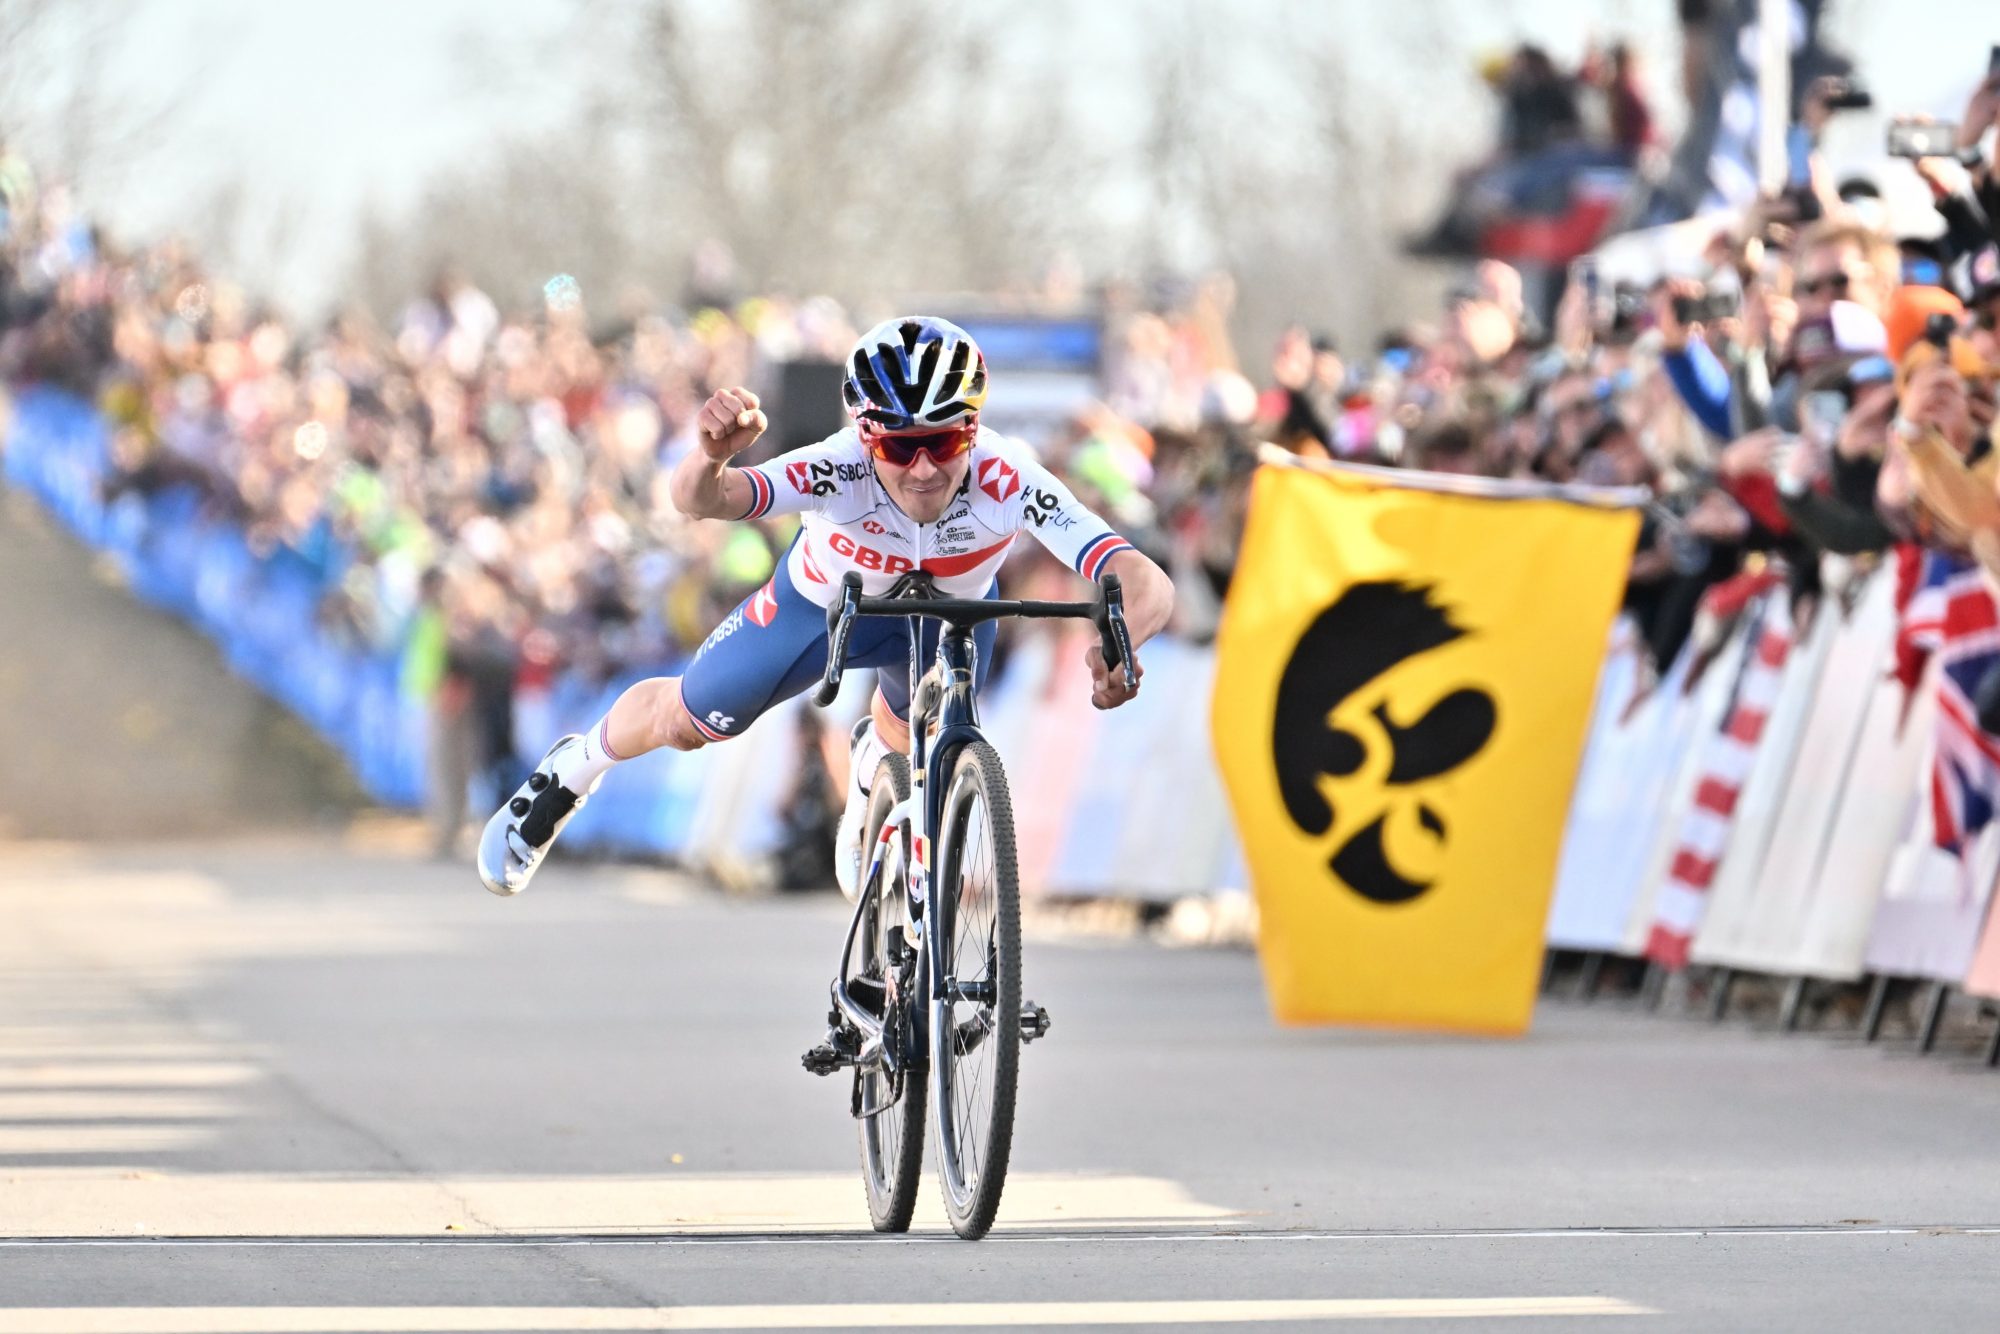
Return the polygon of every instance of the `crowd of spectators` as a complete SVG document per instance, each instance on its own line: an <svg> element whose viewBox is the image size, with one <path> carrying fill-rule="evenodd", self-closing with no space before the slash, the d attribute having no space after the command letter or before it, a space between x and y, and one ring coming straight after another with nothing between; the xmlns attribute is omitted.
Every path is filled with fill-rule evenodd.
<svg viewBox="0 0 2000 1334"><path fill-rule="evenodd" d="M431 737L436 787L457 792L469 770L513 768L512 702L520 690L566 671L601 680L670 663L697 644L737 599L769 577L789 532L784 522L724 526L685 520L666 499L666 467L688 443L694 413L711 388L755 379L759 367L789 358L841 356L855 336L847 315L829 301L751 300L734 307L593 324L572 280L553 278L532 315L505 314L477 286L447 274L385 327L351 311L310 332L294 326L205 269L178 243L120 250L75 210L60 186L38 193L25 171L5 173L6 241L0 262L7 381L57 384L96 401L111 427L110 504L182 487L198 493L205 511L240 525L258 555L307 568L324 590L322 628L348 645L401 658L405 689L433 699L441 725Z"/></svg>
<svg viewBox="0 0 2000 1334"><path fill-rule="evenodd" d="M1253 398L1228 366L1149 400L1156 421L1206 394L1211 405L1234 404L1242 429L1304 454L1478 476L1640 487L1652 497L1626 598L1661 668L1687 639L1703 591L1749 566L1782 569L1802 595L1816 591L1823 552L1857 557L1909 542L1986 559L2000 577L2000 533L1981 534L1982 519L2000 525L1991 487L1996 381L2000 376L2000 178L1983 146L2000 116L2000 79L1977 88L1956 127L1958 155L1884 161L1885 170L1914 170L1929 187L1940 218L1920 236L1884 232L1878 189L1827 188L1805 224L1794 200L1775 200L1723 225L1685 271L1640 285L1613 284L1581 262L1548 330L1537 329L1512 268L1489 260L1451 291L1436 320L1388 334L1365 356L1343 356L1332 339L1295 327L1278 339L1262 394ZM1195 345L1206 319L1193 310L1157 329L1142 320L1126 338L1127 382L1151 386Z"/></svg>
<svg viewBox="0 0 2000 1334"><path fill-rule="evenodd" d="M516 763L509 727L517 691L562 672L604 679L670 665L775 568L793 521L733 525L686 520L669 503L663 481L710 389L759 381L786 360L841 358L857 322L832 300L767 297L609 317L558 275L533 311L509 312L464 278L446 274L384 326L349 311L302 330L213 274L180 244L119 249L9 154L0 151L0 366L10 383L53 382L95 399L112 426L112 498L184 486L245 529L258 553L311 568L325 590L320 619L330 634L402 661L406 688L436 701L439 777ZM1840 200L1812 226L1791 226L1762 209L1718 233L1703 260L1707 278L1675 277L1635 290L1576 280L1546 330L1524 305L1520 275L1497 261L1475 265L1437 313L1355 353L1305 326L1284 330L1264 367L1243 365L1229 335L1236 291L1226 275L1208 275L1167 301L1100 292L1107 347L1100 397L1035 446L1071 483L1177 577L1181 635L1209 636L1230 578L1258 448L1475 476L1643 487L1653 498L1626 597L1660 663L1688 636L1702 590L1754 562L1777 561L1809 592L1823 551L1859 554L1908 536L1970 549L1970 535L1925 503L1897 433L1933 428L1959 459L1990 467L2000 290L1994 231L2000 188L1977 146L2000 113L2000 83L1977 91L1958 131L1972 169L1944 157L1919 162L1946 222L1942 238L1899 243ZM1023 547L1005 577L1017 588L1060 571Z"/></svg>

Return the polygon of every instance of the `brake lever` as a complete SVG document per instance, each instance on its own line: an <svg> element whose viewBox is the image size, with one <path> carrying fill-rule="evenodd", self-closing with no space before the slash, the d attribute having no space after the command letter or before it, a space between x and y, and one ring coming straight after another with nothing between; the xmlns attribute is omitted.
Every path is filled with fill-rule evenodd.
<svg viewBox="0 0 2000 1334"><path fill-rule="evenodd" d="M1107 669L1122 667L1127 690L1137 689L1136 662L1124 616L1121 581L1115 573L1101 576L1101 595L1093 619L1100 633L1100 645Z"/></svg>
<svg viewBox="0 0 2000 1334"><path fill-rule="evenodd" d="M821 707L829 706L838 694L843 674L847 645L862 589L859 573L850 571L843 578L839 597L827 607L828 657L822 683L812 696L814 704Z"/></svg>

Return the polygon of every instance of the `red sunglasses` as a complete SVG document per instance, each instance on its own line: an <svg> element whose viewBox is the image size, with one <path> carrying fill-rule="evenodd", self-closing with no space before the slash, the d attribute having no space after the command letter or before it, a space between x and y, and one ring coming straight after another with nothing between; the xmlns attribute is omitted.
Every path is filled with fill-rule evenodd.
<svg viewBox="0 0 2000 1334"><path fill-rule="evenodd" d="M934 464L941 465L972 448L977 432L976 422L969 421L946 429L927 431L883 432L864 422L857 424L861 438L874 458L898 467L911 467L919 453L927 453Z"/></svg>

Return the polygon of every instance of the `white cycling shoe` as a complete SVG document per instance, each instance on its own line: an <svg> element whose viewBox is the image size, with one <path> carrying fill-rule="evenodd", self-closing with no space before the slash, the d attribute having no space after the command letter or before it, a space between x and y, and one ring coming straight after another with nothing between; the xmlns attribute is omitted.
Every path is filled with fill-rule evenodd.
<svg viewBox="0 0 2000 1334"><path fill-rule="evenodd" d="M865 713L853 730L850 746L851 762L846 802L838 828L834 855L836 880L841 893L850 903L856 900L863 850L861 846L875 768L879 765L884 749L871 730L872 718Z"/></svg>
<svg viewBox="0 0 2000 1334"><path fill-rule="evenodd" d="M514 795L490 818L481 835L476 858L479 877L486 888L497 895L512 896L525 889L557 836L592 792L602 784L602 773L580 794L572 792L555 780L553 760L568 746L583 744L581 735L572 734L559 738Z"/></svg>

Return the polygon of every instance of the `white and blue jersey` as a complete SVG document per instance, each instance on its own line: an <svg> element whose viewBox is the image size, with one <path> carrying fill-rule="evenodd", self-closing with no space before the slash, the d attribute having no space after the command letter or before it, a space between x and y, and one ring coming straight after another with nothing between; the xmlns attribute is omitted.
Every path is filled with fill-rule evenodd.
<svg viewBox="0 0 2000 1334"><path fill-rule="evenodd" d="M1024 447L983 427L978 431L962 491L936 522L921 525L900 511L878 479L864 445L852 428L744 472L756 496L747 518L801 512L802 536L786 561L786 572L799 593L822 607L832 601L846 572L860 572L865 595L880 595L902 574L920 568L932 574L941 593L953 597L982 596L1019 533L1024 529L1085 578L1094 581L1111 555L1131 548Z"/></svg>
<svg viewBox="0 0 2000 1334"><path fill-rule="evenodd" d="M864 595L879 596L904 574L920 569L931 575L941 595L965 598L989 596L1011 544L1024 529L1085 578L1094 581L1116 553L1133 549L1023 446L982 427L971 451L964 485L937 521L922 525L902 512L876 477L872 461L852 428L743 472L754 496L745 520L783 513L802 513L802 526L778 573L730 614L705 641L681 681L682 698L698 728L713 741L739 734L763 711L822 677L827 644L824 613L848 571L860 573ZM873 618L856 623L846 666L882 668L882 692L896 714L907 717L907 621ZM981 669L991 657L992 622L978 628Z"/></svg>

